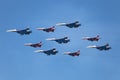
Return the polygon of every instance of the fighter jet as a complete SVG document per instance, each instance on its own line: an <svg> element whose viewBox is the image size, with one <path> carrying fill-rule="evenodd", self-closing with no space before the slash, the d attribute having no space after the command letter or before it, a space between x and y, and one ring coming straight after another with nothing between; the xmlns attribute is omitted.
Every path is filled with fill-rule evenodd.
<svg viewBox="0 0 120 80"><path fill-rule="evenodd" d="M83 40L94 41L98 41L100 38L98 34L96 37L86 37L82 38Z"/></svg>
<svg viewBox="0 0 120 80"><path fill-rule="evenodd" d="M58 26L66 26L70 28L77 28L82 25L78 22L80 21L76 21L72 23L59 23L55 25Z"/></svg>
<svg viewBox="0 0 120 80"><path fill-rule="evenodd" d="M45 28L37 28L37 30L41 30L47 32L54 32L55 28L55 26L51 26L53 27Z"/></svg>
<svg viewBox="0 0 120 80"><path fill-rule="evenodd" d="M97 46L95 45L91 46L86 47L88 48L95 48L101 51L103 50L107 50L111 49L111 48L108 43L102 46Z"/></svg>
<svg viewBox="0 0 120 80"><path fill-rule="evenodd" d="M63 53L74 57L75 56L79 56L80 54L80 50L79 50L75 52L67 52Z"/></svg>
<svg viewBox="0 0 120 80"><path fill-rule="evenodd" d="M40 43L34 43L36 44L30 43L23 44L26 46L30 46L35 48L40 47L42 46L42 42L38 42Z"/></svg>
<svg viewBox="0 0 120 80"><path fill-rule="evenodd" d="M60 44L65 43L71 42L69 41L71 40L67 38L69 37L66 37L62 38L58 38L60 39L55 38L51 38L45 39L51 41L55 41Z"/></svg>
<svg viewBox="0 0 120 80"><path fill-rule="evenodd" d="M31 28L27 28L22 30L12 29L6 31L9 32L16 32L21 35L28 35L33 32L29 29Z"/></svg>
<svg viewBox="0 0 120 80"><path fill-rule="evenodd" d="M55 49L57 48L52 48L54 49L46 50L38 50L34 51L38 53L40 52L41 53L45 53L47 55L57 55L55 54L59 52Z"/></svg>

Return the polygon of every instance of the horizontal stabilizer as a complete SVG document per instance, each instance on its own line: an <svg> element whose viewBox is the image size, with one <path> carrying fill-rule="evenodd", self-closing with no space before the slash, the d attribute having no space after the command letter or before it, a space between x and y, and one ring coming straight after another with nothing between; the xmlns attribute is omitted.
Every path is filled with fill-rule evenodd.
<svg viewBox="0 0 120 80"><path fill-rule="evenodd" d="M66 26L67 23L59 23L57 24L55 25L57 26Z"/></svg>
<svg viewBox="0 0 120 80"><path fill-rule="evenodd" d="M16 32L18 30L14 29L10 29L12 30L8 30L5 32Z"/></svg>

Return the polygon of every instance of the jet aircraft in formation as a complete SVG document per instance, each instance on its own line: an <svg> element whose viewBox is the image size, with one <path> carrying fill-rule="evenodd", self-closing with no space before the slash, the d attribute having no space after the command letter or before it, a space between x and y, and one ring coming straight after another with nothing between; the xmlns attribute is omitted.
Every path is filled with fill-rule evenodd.
<svg viewBox="0 0 120 80"><path fill-rule="evenodd" d="M63 54L69 55L74 57L75 56L79 56L80 54L80 50L79 50L75 52L66 52Z"/></svg>
<svg viewBox="0 0 120 80"><path fill-rule="evenodd" d="M12 29L6 31L9 32L16 32L21 35L28 35L33 32L29 29L31 28L27 28L22 30Z"/></svg>
<svg viewBox="0 0 120 80"><path fill-rule="evenodd" d="M40 43L33 43L35 44L31 43L27 43L23 45L27 46L30 46L35 48L40 47L42 46L42 42L38 42Z"/></svg>
<svg viewBox="0 0 120 80"><path fill-rule="evenodd" d="M77 28L82 25L78 22L80 21L76 21L72 23L59 23L55 25L58 26L66 26L70 28Z"/></svg>
<svg viewBox="0 0 120 80"><path fill-rule="evenodd" d="M86 37L82 38L83 40L94 41L98 41L100 38L98 34L96 37Z"/></svg>
<svg viewBox="0 0 120 80"><path fill-rule="evenodd" d="M41 30L47 32L54 32L55 28L55 26L51 26L53 27L45 28L37 28L37 30Z"/></svg>
<svg viewBox="0 0 120 80"><path fill-rule="evenodd" d="M54 49L46 50L37 50L34 52L40 53L44 53L48 55L55 55L59 52L55 49L57 48L52 48Z"/></svg>
<svg viewBox="0 0 120 80"><path fill-rule="evenodd" d="M91 46L86 47L88 48L95 48L101 51L103 50L107 50L111 49L111 48L108 43L102 46L97 46L95 45Z"/></svg>
<svg viewBox="0 0 120 80"><path fill-rule="evenodd" d="M57 38L59 39L55 38L51 38L45 39L51 41L55 41L60 44L65 43L71 42L69 41L71 40L67 37L63 37L65 38Z"/></svg>
<svg viewBox="0 0 120 80"><path fill-rule="evenodd" d="M13 29L7 30L7 32L15 32L21 35L28 35L32 33L33 32L29 29L31 28L26 28L21 30ZM78 22L80 21L74 21L76 22L68 23L59 23L55 25L58 26L65 26L71 28L77 28L82 25ZM49 41L54 41L60 44L65 43L71 42L69 41L71 40L67 37L62 37L64 38L51 38L45 39ZM56 55L58 52L59 51L55 49L57 48L52 48L54 49L46 50L37 50L34 52L40 53L44 53L48 55ZM108 45L110 44L106 44L102 46L97 46L95 45L86 47L89 48L95 48L101 51L104 50L108 50L112 48ZM43 28L36 28L37 30L41 30L47 32L54 32L55 30L55 26L51 26L53 27ZM30 46L35 48L40 47L42 46L42 42L38 42L40 43L27 43L23 45L28 46ZM83 40L94 41L99 41L100 38L98 34L96 37L86 37L82 38ZM73 52L66 52L63 54L69 55L74 57L75 56L79 56L80 54L80 50Z"/></svg>

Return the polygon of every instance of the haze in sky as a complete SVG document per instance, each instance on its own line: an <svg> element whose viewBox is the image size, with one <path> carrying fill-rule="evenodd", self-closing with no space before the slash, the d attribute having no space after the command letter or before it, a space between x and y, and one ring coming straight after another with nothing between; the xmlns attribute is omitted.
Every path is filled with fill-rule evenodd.
<svg viewBox="0 0 120 80"><path fill-rule="evenodd" d="M120 55L119 50L120 50L119 46L120 36L119 38L120 30L120 1L118 0L1 0L0 3L0 60L0 80L120 80ZM54 33L48 33L41 31L36 30L36 28L43 27L49 27L54 26L58 23L63 22L69 23L70 22L78 21L83 25L78 28L70 28L63 26L56 26L56 29ZM7 33L6 30L11 29L23 29L29 26L32 31L32 34L22 36L16 33ZM56 42L48 41L45 39L54 37L55 38L61 38L67 36L70 38L70 42L66 44L57 44ZM100 51L96 49L85 48L90 45L103 45L107 43L109 43L112 49L105 51ZM60 52L57 54L52 56L48 56L42 53L35 53L34 50L46 50L55 48ZM97 35L100 35L101 39L97 42L92 42L81 39L87 36L93 37ZM42 41L43 45L41 48L35 48L23 45L26 43L36 43ZM72 52L80 50L80 57L72 57L68 55L63 55L64 52Z"/></svg>

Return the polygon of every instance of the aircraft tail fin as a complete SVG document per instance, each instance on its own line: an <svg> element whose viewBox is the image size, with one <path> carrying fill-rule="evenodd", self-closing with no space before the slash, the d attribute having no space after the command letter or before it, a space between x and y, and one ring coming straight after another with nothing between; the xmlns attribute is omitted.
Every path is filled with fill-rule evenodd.
<svg viewBox="0 0 120 80"><path fill-rule="evenodd" d="M55 26L52 26L52 28L55 28Z"/></svg>
<svg viewBox="0 0 120 80"><path fill-rule="evenodd" d="M109 46L109 43L106 43L105 46Z"/></svg>
<svg viewBox="0 0 120 80"><path fill-rule="evenodd" d="M38 42L41 43L42 43L42 41Z"/></svg>
<svg viewBox="0 0 120 80"><path fill-rule="evenodd" d="M76 51L79 53L80 53L80 50Z"/></svg>
<svg viewBox="0 0 120 80"><path fill-rule="evenodd" d="M100 37L98 34L96 37Z"/></svg>

